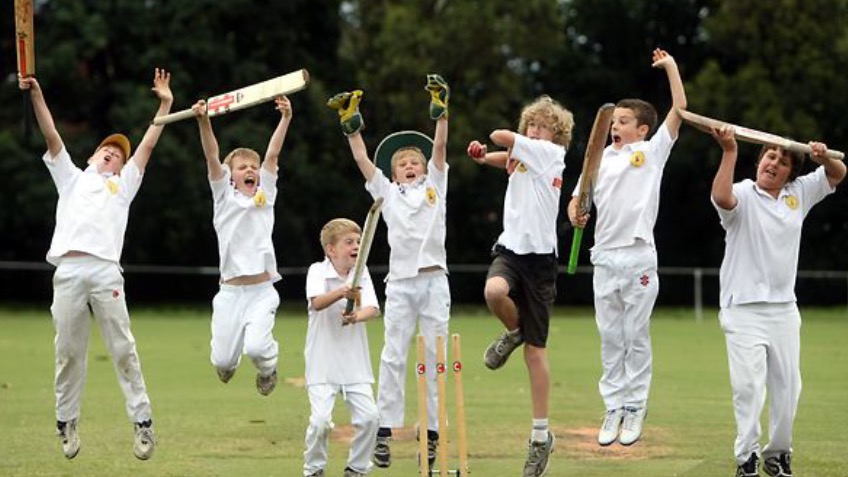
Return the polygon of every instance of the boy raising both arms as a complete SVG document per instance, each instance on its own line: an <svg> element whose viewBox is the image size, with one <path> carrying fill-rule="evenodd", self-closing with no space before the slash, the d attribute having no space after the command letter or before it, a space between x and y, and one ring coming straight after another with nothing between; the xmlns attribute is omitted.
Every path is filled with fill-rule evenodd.
<svg viewBox="0 0 848 477"><path fill-rule="evenodd" d="M657 123L657 112L651 104L637 99L623 99L616 104L611 127L612 144L604 150L594 189L594 202L598 211L591 257L594 268L593 280L595 317L601 340L602 375L599 382L599 390L605 405L606 412L598 437L598 443L605 447L618 440L623 445L631 445L640 438L645 417L652 372L652 352L649 326L651 314L658 292L657 260L653 232L659 206L660 185L664 168L677 137L681 121L674 108L686 109L687 103L682 81L674 58L662 49L653 51L653 67L664 69L668 78L673 104L664 121L652 136ZM577 215L579 183L568 206L569 219L575 227L585 227L589 214Z"/></svg>
<svg viewBox="0 0 848 477"><path fill-rule="evenodd" d="M557 254L556 220L558 213L566 150L570 142L574 123L572 114L548 96L542 96L522 109L517 133L509 130L495 130L490 135L491 142L507 151L487 152L487 146L473 140L468 147L468 155L478 163L506 169L509 179L504 201L503 231L493 248L493 258L485 285L485 297L488 306L507 330L489 346L484 355L484 364L493 371L504 365L512 351L522 344L530 381L533 419L528 454L523 473L524 477L539 477L546 472L555 439L548 426L549 372L546 348L551 309L556 296Z"/></svg>
<svg viewBox="0 0 848 477"><path fill-rule="evenodd" d="M328 105L338 111L343 131L347 136L355 160L366 181L365 186L374 199L383 198L382 216L387 226L390 250L389 271L386 278L385 333L379 373L378 400L380 420L373 460L378 467L389 467L391 463L389 443L393 428L402 427L404 422L404 400L406 365L409 346L417 323L425 340L428 384L428 458L432 466L438 441L438 420L435 378L435 336L447 336L450 311L450 293L447 276L445 241L448 166L446 159L449 89L447 83L438 74L427 75L427 90L431 93L430 116L436 123L435 138L429 162L420 147L410 146L423 138L429 147L430 139L418 133L401 134L389 153L391 180L369 158L365 144L360 133L363 123L358 107L363 92L340 93L329 100ZM377 154L382 153L391 147L384 146ZM384 165L378 156L378 165Z"/></svg>
<svg viewBox="0 0 848 477"><path fill-rule="evenodd" d="M757 162L755 181L748 179L733 184L737 155L737 144L731 129L726 127L711 132L722 147L723 155L712 186L712 201L726 232L724 257L720 271L720 325L725 334L737 432L734 449L737 466L736 477L758 477L758 461L762 455L765 472L772 477L791 477L792 432L802 385L800 370L800 335L801 319L794 291L803 222L812 207L834 192L847 173L843 162L826 158L827 147L824 143L811 142L811 159L823 166L810 173L799 177L804 161L803 155L773 146L763 146ZM767 391L770 400L768 444L760 451L760 418Z"/></svg>
<svg viewBox="0 0 848 477"><path fill-rule="evenodd" d="M31 77L19 79L19 88L30 91L36 119L47 144L47 151L43 158L59 193L55 229L46 260L56 267L53 279L54 296L51 311L55 332L55 382L57 430L66 459L73 459L80 451L80 439L77 430L86 371L91 311L100 325L104 342L111 356L126 403L126 412L134 427L134 456L144 461L152 456L155 445L150 401L148 397L127 309L120 261L130 205L140 188L145 168L162 132L162 126L149 126L133 155L128 138L122 134L112 134L99 143L84 170L74 165L57 130L38 81ZM173 96L169 86L170 74L164 70L155 69L152 91L160 100L157 116L167 114L173 102Z"/></svg>
<svg viewBox="0 0 848 477"><path fill-rule="evenodd" d="M354 221L339 218L331 220L321 229L320 240L326 259L310 265L306 280L309 319L305 346L306 384L311 410L309 425L306 432L303 475L309 477L323 477L327 460L330 432L333 426L332 413L336 396L341 394L348 407L354 432L344 477L364 477L371 466L370 461L379 422L379 416L372 389L373 376L365 321L379 315L378 303L371 276L365 268L360 281L360 289L351 289L352 271L359 252L361 229ZM349 314L345 314L346 299L356 300L358 306L361 297L362 303Z"/></svg>
<svg viewBox="0 0 848 477"><path fill-rule="evenodd" d="M280 298L273 284L281 279L277 266L272 239L277 189L278 158L293 114L289 100L285 96L275 99L276 108L280 113L280 119L271 137L262 164L257 152L248 148L236 148L227 155L222 164L219 158L219 149L203 99L193 105L199 126L201 141L207 165L214 206L213 222L218 238L221 277L219 291L213 299L213 312L211 326L211 361L223 383L227 383L233 376L243 353L251 359L257 369L255 384L258 392L265 397L275 389L277 378L278 344L272 334Z"/></svg>

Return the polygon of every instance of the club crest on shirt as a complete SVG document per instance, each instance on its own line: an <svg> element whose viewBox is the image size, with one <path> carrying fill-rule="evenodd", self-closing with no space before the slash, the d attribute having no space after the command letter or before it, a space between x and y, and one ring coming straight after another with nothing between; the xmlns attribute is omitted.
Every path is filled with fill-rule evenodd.
<svg viewBox="0 0 848 477"><path fill-rule="evenodd" d="M110 178L106 182L106 187L110 194L115 195L118 193L119 186L118 183Z"/></svg>
<svg viewBox="0 0 848 477"><path fill-rule="evenodd" d="M643 287L647 287L648 286L650 282L649 277L645 274L643 274L640 278L640 283Z"/></svg>
<svg viewBox="0 0 848 477"><path fill-rule="evenodd" d="M635 167L641 167L644 163L646 159L644 152L640 151L636 151L631 155L630 160L631 165Z"/></svg>
<svg viewBox="0 0 848 477"><path fill-rule="evenodd" d="M525 173L527 170L526 166L520 161L515 159L510 158L507 162L506 170L509 175L516 171L523 173Z"/></svg>
<svg viewBox="0 0 848 477"><path fill-rule="evenodd" d="M265 206L267 202L267 198L266 195L263 190L258 190L255 194L253 198L254 203L256 207L260 208Z"/></svg>
<svg viewBox="0 0 848 477"><path fill-rule="evenodd" d="M791 209L791 210L795 210L799 207L799 202L797 197L793 195L789 195L785 197L784 196L784 201L787 207Z"/></svg>
<svg viewBox="0 0 848 477"><path fill-rule="evenodd" d="M427 187L426 189L425 196L426 194L426 199L429 205L433 205L436 203L437 197L435 189L432 187Z"/></svg>

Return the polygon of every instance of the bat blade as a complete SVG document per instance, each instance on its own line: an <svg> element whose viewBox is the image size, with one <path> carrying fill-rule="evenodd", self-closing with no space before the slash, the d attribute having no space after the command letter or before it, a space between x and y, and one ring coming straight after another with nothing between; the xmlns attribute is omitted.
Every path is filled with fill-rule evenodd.
<svg viewBox="0 0 848 477"><path fill-rule="evenodd" d="M353 275L351 285L354 289L358 287L367 262L368 257L376 230L380 215L383 198L381 197L375 200L368 212L361 237L359 250L353 271ZM353 300L348 299L345 309L345 314L352 313L355 304Z"/></svg>
<svg viewBox="0 0 848 477"><path fill-rule="evenodd" d="M206 100L207 106L207 113L210 117L221 115L271 101L276 97L294 93L304 89L308 86L310 78L307 70L302 69L287 74L225 93L210 97ZM153 125L162 125L188 118L195 116L191 108L154 118Z"/></svg>
<svg viewBox="0 0 848 477"><path fill-rule="evenodd" d="M29 77L35 75L34 34L33 0L15 0L15 13L16 45L18 72L22 77Z"/></svg>
<svg viewBox="0 0 848 477"><path fill-rule="evenodd" d="M581 180L578 192L578 213L582 215L591 211L593 192L603 153L611 126L612 115L615 109L615 104L607 103L598 108L586 149L581 174ZM580 246L582 239L582 229L575 227L567 270L568 274L575 274Z"/></svg>
<svg viewBox="0 0 848 477"><path fill-rule="evenodd" d="M741 126L694 113L685 110L677 109L677 113L684 122L702 131L709 133L713 129L719 129L725 126L729 126L738 140L751 143L778 147L790 151L806 154L811 154L811 147L807 144L795 141L778 135ZM844 153L836 150L829 149L826 154L826 157L837 160L844 160Z"/></svg>

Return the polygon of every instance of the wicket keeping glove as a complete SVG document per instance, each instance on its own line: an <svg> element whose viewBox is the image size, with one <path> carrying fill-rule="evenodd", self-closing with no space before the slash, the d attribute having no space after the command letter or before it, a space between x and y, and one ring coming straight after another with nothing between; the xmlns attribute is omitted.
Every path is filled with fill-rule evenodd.
<svg viewBox="0 0 848 477"><path fill-rule="evenodd" d="M431 101L429 107L429 112L431 119L436 120L443 118L448 118L448 105L450 93L450 89L446 81L439 74L427 74L427 84L424 89L429 91L431 96Z"/></svg>
<svg viewBox="0 0 848 477"><path fill-rule="evenodd" d="M358 108L363 93L360 89L355 91L338 93L328 100L327 106L337 111L342 129L343 133L348 136L361 131L364 125L363 120Z"/></svg>

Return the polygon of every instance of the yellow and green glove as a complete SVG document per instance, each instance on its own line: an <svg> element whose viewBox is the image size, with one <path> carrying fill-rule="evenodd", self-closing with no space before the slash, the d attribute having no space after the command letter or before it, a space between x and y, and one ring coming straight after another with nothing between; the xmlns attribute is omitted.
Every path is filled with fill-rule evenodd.
<svg viewBox="0 0 848 477"><path fill-rule="evenodd" d="M339 120L343 133L348 136L361 131L364 126L364 123L358 107L364 91L359 90L355 90L351 92L344 92L336 94L328 100L327 106L334 110L336 110L339 116Z"/></svg>
<svg viewBox="0 0 848 477"><path fill-rule="evenodd" d="M448 118L448 106L450 93L450 89L446 81L439 74L428 74L425 89L430 92L431 98L429 109L430 118L437 121L443 117L446 119Z"/></svg>

